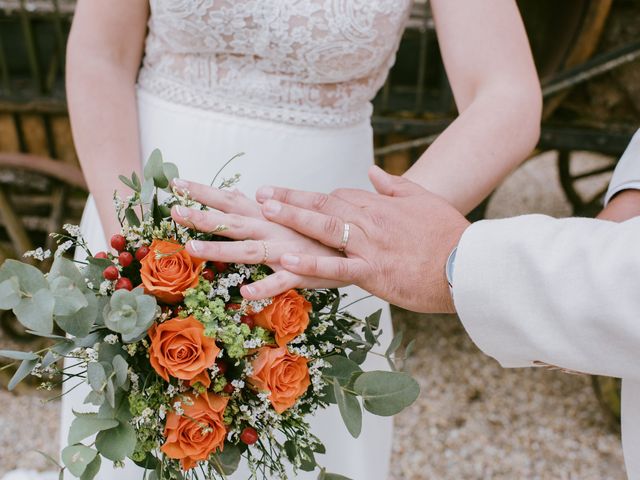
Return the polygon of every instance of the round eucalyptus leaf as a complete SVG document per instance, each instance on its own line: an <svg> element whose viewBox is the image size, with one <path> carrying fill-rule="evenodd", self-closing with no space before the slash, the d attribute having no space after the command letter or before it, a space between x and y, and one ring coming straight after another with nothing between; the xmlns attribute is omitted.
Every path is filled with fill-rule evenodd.
<svg viewBox="0 0 640 480"><path fill-rule="evenodd" d="M28 329L34 332L48 334L52 332L53 328L53 314L55 303L53 294L47 289L41 289L30 297L22 298L19 304L12 310L21 324Z"/></svg>
<svg viewBox="0 0 640 480"><path fill-rule="evenodd" d="M125 422L120 422L116 428L102 431L97 434L95 445L101 455L113 461L122 461L133 454L135 449L137 439L135 431L132 426Z"/></svg>
<svg viewBox="0 0 640 480"><path fill-rule="evenodd" d="M55 322L67 333L78 338L83 338L88 336L95 323L98 313L98 300L95 294L88 290L83 296L87 304L76 312L69 315L55 315Z"/></svg>
<svg viewBox="0 0 640 480"><path fill-rule="evenodd" d="M408 374L401 372L375 371L362 373L355 381L353 385L353 390L362 397L364 408L375 415L384 416L392 416L398 414L405 408L411 405L417 398L420 392L420 388L417 382Z"/></svg>
<svg viewBox="0 0 640 480"><path fill-rule="evenodd" d="M344 386L348 384L353 374L357 372L362 372L362 370L357 363L341 355L333 355L324 359L331 365L323 370L323 375L327 377L332 377L337 378L341 385Z"/></svg>
<svg viewBox="0 0 640 480"><path fill-rule="evenodd" d="M84 473L90 463L96 458L97 454L96 450L80 444L69 446L63 449L61 455L63 463L74 476L79 477Z"/></svg>
<svg viewBox="0 0 640 480"><path fill-rule="evenodd" d="M98 362L90 362L87 366L87 380L92 389L96 392L103 392L106 386L107 375L104 368L102 364Z"/></svg>
<svg viewBox="0 0 640 480"><path fill-rule="evenodd" d="M74 412L75 418L70 427L68 434L68 440L69 444L75 444L80 442L86 438L92 436L100 431L114 428L118 426L119 422L114 419L103 419L98 417L96 413L78 413Z"/></svg>
<svg viewBox="0 0 640 480"><path fill-rule="evenodd" d="M13 276L0 283L0 310L9 310L15 308L20 303L21 297L20 286L18 278L19 277Z"/></svg>
<svg viewBox="0 0 640 480"><path fill-rule="evenodd" d="M98 454L91 463L87 467L81 476L79 480L93 480L100 471L101 463L101 458Z"/></svg>
<svg viewBox="0 0 640 480"><path fill-rule="evenodd" d="M24 293L33 294L39 290L48 288L48 283L43 273L38 268L15 260L9 259L0 267L0 281L6 280L12 277L17 277L20 285L20 288Z"/></svg>

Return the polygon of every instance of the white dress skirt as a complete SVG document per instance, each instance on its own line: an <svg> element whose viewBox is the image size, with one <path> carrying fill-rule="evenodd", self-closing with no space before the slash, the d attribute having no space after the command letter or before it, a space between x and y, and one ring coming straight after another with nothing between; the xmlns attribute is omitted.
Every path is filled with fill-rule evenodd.
<svg viewBox="0 0 640 480"><path fill-rule="evenodd" d="M326 193L341 186L371 190L367 175L368 169L373 163L373 135L369 119L352 126L334 128L299 126L208 111L169 102L143 90L138 90L138 100L142 158L146 159L153 149L160 148L165 160L177 164L182 178L209 184L220 167L239 151L245 154L230 164L220 176L227 177L240 173L239 189L251 197L261 185L275 185ZM361 436L354 440L344 426L337 407L333 405L311 418L312 431L325 443L327 455L318 455L317 461L330 472L342 474L354 480L385 480L388 474L393 432L393 418L377 417L365 412ZM384 332L377 352L383 352L393 336L389 304L372 296L348 308L354 315L365 316L382 308L381 328ZM81 223L82 231L93 251L106 250L105 238L94 202L89 198ZM80 410L89 388L84 386L71 391L62 398L61 446L66 446L66 435L73 417L72 409ZM105 462L97 478L104 480L116 478L120 480L142 479L142 470L129 462L124 469L113 470L109 462ZM364 366L365 370L389 369L385 359L371 354ZM347 303L367 296L366 292L356 287L344 289L349 295ZM250 476L248 468L243 464L230 479L245 480ZM304 480L317 478L318 472L301 472L293 478Z"/></svg>

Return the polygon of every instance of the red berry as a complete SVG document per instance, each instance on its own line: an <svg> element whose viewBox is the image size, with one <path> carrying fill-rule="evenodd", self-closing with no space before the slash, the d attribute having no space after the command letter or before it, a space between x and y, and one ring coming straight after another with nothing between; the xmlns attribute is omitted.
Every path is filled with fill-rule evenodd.
<svg viewBox="0 0 640 480"><path fill-rule="evenodd" d="M144 246L139 247L135 253L135 257L138 261L142 261L142 259L146 257L150 250L149 247L142 245Z"/></svg>
<svg viewBox="0 0 640 480"><path fill-rule="evenodd" d="M122 267L128 267L133 261L133 255L129 252L124 251L120 253L118 258L119 262Z"/></svg>
<svg viewBox="0 0 640 480"><path fill-rule="evenodd" d="M251 445L257 442L259 437L258 438L258 433L254 428L250 427L246 427L242 432L240 436L241 441L247 445Z"/></svg>
<svg viewBox="0 0 640 480"><path fill-rule="evenodd" d="M231 383L227 383L223 388L223 392L227 394L232 394L234 391L235 390L232 384Z"/></svg>
<svg viewBox="0 0 640 480"><path fill-rule="evenodd" d="M210 282L212 282L215 278L215 273L212 269L208 268L204 268L202 272L202 277L206 280Z"/></svg>
<svg viewBox="0 0 640 480"><path fill-rule="evenodd" d="M130 291L133 287L132 283L129 279L125 277L120 277L116 282L115 286L115 290L125 289Z"/></svg>
<svg viewBox="0 0 640 480"><path fill-rule="evenodd" d="M116 234L111 237L111 238L110 242L112 247L119 252L122 252L126 247L126 240L124 236L120 234Z"/></svg>
<svg viewBox="0 0 640 480"><path fill-rule="evenodd" d="M231 303L227 304L227 309L232 310L238 310L242 307L241 304L234 303Z"/></svg>
<svg viewBox="0 0 640 480"><path fill-rule="evenodd" d="M212 262L217 272L220 273L224 272L227 268L228 266L226 263L217 261L214 261Z"/></svg>
<svg viewBox="0 0 640 480"><path fill-rule="evenodd" d="M240 320L242 322L240 323L246 324L251 330L255 325L255 319L251 316L242 316Z"/></svg>
<svg viewBox="0 0 640 480"><path fill-rule="evenodd" d="M94 256L94 258L103 259L107 259L108 257L107 253L103 251L99 251L101 252L97 252Z"/></svg>
<svg viewBox="0 0 640 480"><path fill-rule="evenodd" d="M119 272L117 268L112 265L107 267L103 270L103 277L108 280L112 281L117 279L119 276Z"/></svg>
<svg viewBox="0 0 640 480"><path fill-rule="evenodd" d="M219 373L221 373L223 375L225 374L228 368L228 367L227 363L221 360L217 360L216 363Z"/></svg>

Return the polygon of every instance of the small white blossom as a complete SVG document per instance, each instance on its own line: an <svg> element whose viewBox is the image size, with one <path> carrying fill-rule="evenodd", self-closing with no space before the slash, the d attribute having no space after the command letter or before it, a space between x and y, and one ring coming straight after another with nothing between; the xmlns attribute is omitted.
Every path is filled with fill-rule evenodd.
<svg viewBox="0 0 640 480"><path fill-rule="evenodd" d="M63 229L68 232L70 236L75 237L80 237L81 235L81 231L79 226L71 224L63 224Z"/></svg>
<svg viewBox="0 0 640 480"><path fill-rule="evenodd" d="M50 257L51 255L51 251L47 249L48 250L44 250L40 247L36 248L38 249L28 251L23 254L23 257L27 258L31 257L37 260L42 261Z"/></svg>
<svg viewBox="0 0 640 480"><path fill-rule="evenodd" d="M118 342L118 338L117 335L113 334L109 334L104 338L104 342L109 343L107 344L113 345L117 343Z"/></svg>

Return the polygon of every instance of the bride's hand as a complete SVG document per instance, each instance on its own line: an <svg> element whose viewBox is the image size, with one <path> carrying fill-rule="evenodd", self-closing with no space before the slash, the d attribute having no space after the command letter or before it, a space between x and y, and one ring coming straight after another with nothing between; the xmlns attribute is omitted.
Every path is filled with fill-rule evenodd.
<svg viewBox="0 0 640 480"><path fill-rule="evenodd" d="M173 182L175 187L182 192L188 191L189 197L198 202L213 209L211 210L192 209L180 206L172 207L172 217L177 223L204 232L214 232L218 235L237 240L233 242L193 241L187 243L186 248L191 255L208 260L229 263L258 264L264 263L276 272L270 276L269 289L264 291L264 297L272 296L274 291L281 292L304 285L305 288L334 288L344 285L337 282L301 276L283 269L280 263L280 257L285 253L307 253L319 256L335 256L340 254L336 251L289 228L269 221L263 215L259 204L237 191L221 190L208 186L180 179ZM257 296L263 292L254 292Z"/></svg>

